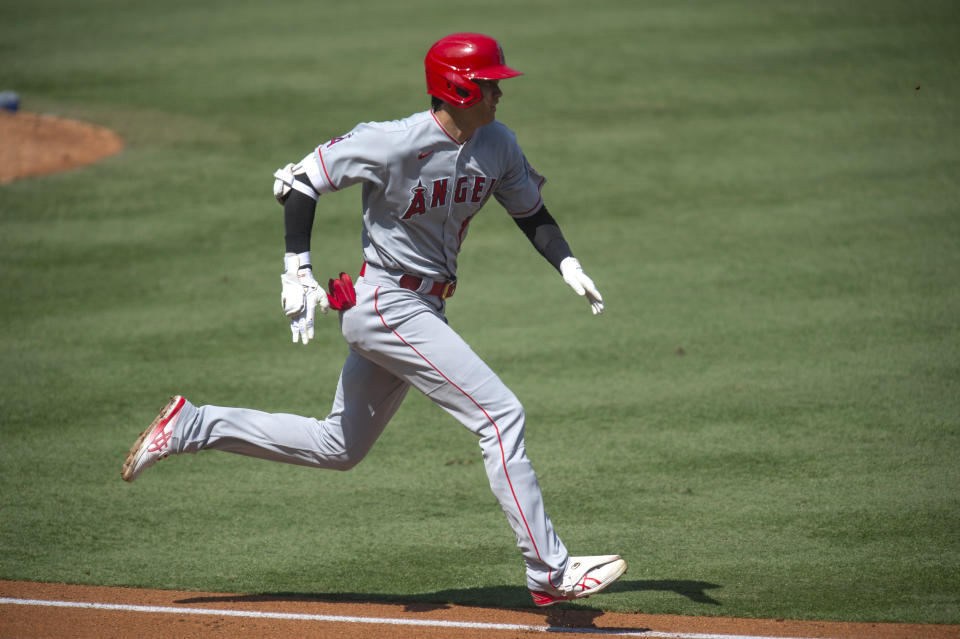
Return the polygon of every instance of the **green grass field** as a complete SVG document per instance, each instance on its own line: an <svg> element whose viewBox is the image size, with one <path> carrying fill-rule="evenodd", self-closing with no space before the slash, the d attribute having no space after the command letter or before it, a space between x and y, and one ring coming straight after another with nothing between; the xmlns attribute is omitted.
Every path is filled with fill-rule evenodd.
<svg viewBox="0 0 960 639"><path fill-rule="evenodd" d="M466 5L436 2L163 2L5 0L0 6L0 88L20 91L23 110L84 119L114 129L128 141L124 152L89 168L0 186L0 359L0 578L255 593L284 592L353 599L531 606L513 536L490 492L474 437L420 395L412 394L364 463L348 473L323 472L215 453L165 460L132 486L120 481L119 469L132 440L173 392L206 403L324 416L346 351L335 318L326 318L310 347L292 346L278 302L283 220L271 194L272 171L360 121L399 118L427 107L421 63L428 44L447 33L472 29L496 36L523 77L505 82L499 117L517 133L531 163L549 179L544 198L607 302L607 313L595 319L494 203L473 224L461 258L461 286L449 306L450 321L525 402L528 447L557 530L574 554L621 553L631 569L609 594L576 605L610 611L960 624L960 7L950 1L498 1ZM314 236L318 277L359 268L359 189L321 199Z"/></svg>

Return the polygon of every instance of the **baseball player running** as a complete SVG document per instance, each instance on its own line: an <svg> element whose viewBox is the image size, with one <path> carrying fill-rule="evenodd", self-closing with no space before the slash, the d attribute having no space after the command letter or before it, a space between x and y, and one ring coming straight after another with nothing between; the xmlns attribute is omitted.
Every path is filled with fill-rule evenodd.
<svg viewBox="0 0 960 639"><path fill-rule="evenodd" d="M350 348L329 414L322 420L289 414L270 414L250 409L195 405L176 395L133 445L122 467L122 478L130 483L157 461L172 454L219 450L265 459L326 469L349 470L363 459L413 386L477 435L490 485L517 537L534 603L543 606L592 595L606 588L626 571L626 563L617 555L570 557L546 512L538 481L525 450L525 415L520 401L447 323L444 307L457 288L457 259L472 220L491 196L498 201L538 250L577 294L586 298L594 315L603 312L602 297L573 254L540 195L545 180L530 167L512 132L495 119L501 80L522 74L506 65L498 41L482 34L462 33L444 37L430 48L425 59L427 92L432 96L432 108L400 120L360 124L348 133L321 144L299 162L275 171L274 195L283 204L286 247L281 302L290 323L293 342L307 344L314 336L315 310L338 309L342 333ZM312 272L311 236L318 197L361 183L362 187L362 248L364 263L356 285L346 273L329 281L329 295L316 280Z"/></svg>

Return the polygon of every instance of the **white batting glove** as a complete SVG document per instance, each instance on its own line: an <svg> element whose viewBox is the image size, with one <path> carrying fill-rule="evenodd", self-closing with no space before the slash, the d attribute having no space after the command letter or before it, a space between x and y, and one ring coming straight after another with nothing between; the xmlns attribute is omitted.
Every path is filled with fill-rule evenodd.
<svg viewBox="0 0 960 639"><path fill-rule="evenodd" d="M322 313L326 314L329 309L329 303L325 292L314 278L309 260L309 252L297 255L291 254L284 255L286 270L281 276L282 291L281 301L284 314L289 317L293 343L300 341L305 345L314 337L314 327L315 311L318 304Z"/></svg>
<svg viewBox="0 0 960 639"><path fill-rule="evenodd" d="M601 314L604 309L603 300L592 279L584 273L578 260L573 257L568 257L560 262L560 268L561 274L565 282L580 296L585 296L590 303L592 312L595 315Z"/></svg>

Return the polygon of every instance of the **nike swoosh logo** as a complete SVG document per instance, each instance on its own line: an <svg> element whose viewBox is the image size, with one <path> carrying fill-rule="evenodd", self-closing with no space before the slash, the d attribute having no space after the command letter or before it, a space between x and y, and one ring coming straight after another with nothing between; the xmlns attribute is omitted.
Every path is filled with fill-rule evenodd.
<svg viewBox="0 0 960 639"><path fill-rule="evenodd" d="M418 159L421 160L425 159L427 157L433 153L433 151L428 151L430 152L422 152L418 154Z"/></svg>

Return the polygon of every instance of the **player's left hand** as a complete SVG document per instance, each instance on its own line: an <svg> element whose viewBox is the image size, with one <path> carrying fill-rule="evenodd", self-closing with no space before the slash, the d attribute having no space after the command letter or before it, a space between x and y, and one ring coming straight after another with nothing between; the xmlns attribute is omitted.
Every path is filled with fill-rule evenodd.
<svg viewBox="0 0 960 639"><path fill-rule="evenodd" d="M289 270L281 275L282 291L281 301L285 315L289 317L293 343L300 341L305 345L314 337L315 331L314 327L316 306L319 306L322 313L326 314L329 309L329 302L326 294L314 277L310 266L293 271Z"/></svg>
<svg viewBox="0 0 960 639"><path fill-rule="evenodd" d="M595 315L601 314L604 309L603 300L592 279L585 274L578 260L573 257L568 257L560 262L560 270L564 280L578 295L586 297L591 306L592 313Z"/></svg>

